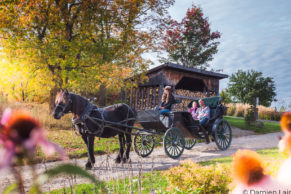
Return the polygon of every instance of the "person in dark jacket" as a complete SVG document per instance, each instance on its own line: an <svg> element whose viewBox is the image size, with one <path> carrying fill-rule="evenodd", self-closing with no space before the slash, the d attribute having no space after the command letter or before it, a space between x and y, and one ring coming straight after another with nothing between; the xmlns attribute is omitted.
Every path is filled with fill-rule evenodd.
<svg viewBox="0 0 291 194"><path fill-rule="evenodd" d="M159 110L159 114L164 114L170 112L171 110L172 105L176 102L174 97L172 93L172 89L171 86L166 86L163 93L161 101L162 101L161 106L154 109Z"/></svg>

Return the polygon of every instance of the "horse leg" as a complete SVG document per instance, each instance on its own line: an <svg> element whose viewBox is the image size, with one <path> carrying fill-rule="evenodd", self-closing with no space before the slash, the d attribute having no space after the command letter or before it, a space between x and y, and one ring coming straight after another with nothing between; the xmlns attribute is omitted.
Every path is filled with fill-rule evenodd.
<svg viewBox="0 0 291 194"><path fill-rule="evenodd" d="M125 153L125 157L123 157L123 162L126 162L124 163L131 161L129 159L129 155L132 142L131 135L129 134L124 135L126 136L126 144L127 148Z"/></svg>
<svg viewBox="0 0 291 194"><path fill-rule="evenodd" d="M124 143L125 139L124 141L124 135L122 134L120 134L118 135L119 139L120 147L118 156L117 157L115 160L116 163L120 163L124 152Z"/></svg>
<svg viewBox="0 0 291 194"><path fill-rule="evenodd" d="M89 135L87 136L88 146L88 150L89 156L88 161L86 165L86 169L90 169L88 170L92 169L93 165L95 164L94 149L94 142L95 136L93 135Z"/></svg>
<svg viewBox="0 0 291 194"><path fill-rule="evenodd" d="M88 154L88 159L86 165L85 164L86 169L92 169L93 166L95 162L94 151L94 137L95 139L94 135L84 135L84 136L83 138L83 134L82 137L85 142L87 146Z"/></svg>
<svg viewBox="0 0 291 194"><path fill-rule="evenodd" d="M81 133L81 136L86 145L88 151L88 144L87 135L85 133ZM90 167L88 166L92 166L91 165L89 157L89 151L88 154L88 159L86 165L85 166L87 170L87 166Z"/></svg>

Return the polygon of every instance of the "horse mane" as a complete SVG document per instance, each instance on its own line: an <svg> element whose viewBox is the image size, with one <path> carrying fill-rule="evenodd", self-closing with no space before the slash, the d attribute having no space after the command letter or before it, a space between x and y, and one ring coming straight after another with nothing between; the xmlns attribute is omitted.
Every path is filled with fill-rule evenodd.
<svg viewBox="0 0 291 194"><path fill-rule="evenodd" d="M72 112L73 112L78 115L80 115L84 111L86 107L90 102L85 98L79 95L74 93L70 93L72 102Z"/></svg>

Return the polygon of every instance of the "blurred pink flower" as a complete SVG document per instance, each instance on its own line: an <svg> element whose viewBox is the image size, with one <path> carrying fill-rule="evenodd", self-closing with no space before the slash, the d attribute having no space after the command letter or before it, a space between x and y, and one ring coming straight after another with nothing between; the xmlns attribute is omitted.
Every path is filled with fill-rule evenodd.
<svg viewBox="0 0 291 194"><path fill-rule="evenodd" d="M66 160L67 158L62 149L57 145L47 140L45 135L45 131L33 117L28 113L24 111L16 111L12 112L10 109L6 109L3 113L1 120L0 135L0 144L2 145L2 149L0 152L0 158L3 158L0 162L0 169L10 166L13 162L13 159L19 157L30 157L35 154L36 146L39 145L42 149L44 153L48 156L56 152L58 153L63 160Z"/></svg>
<svg viewBox="0 0 291 194"><path fill-rule="evenodd" d="M283 153L285 155L289 156L289 158L283 162L278 171L277 178L278 181L282 184L290 188L291 190L291 181L290 177L291 171L291 135L290 130L285 130L285 135L279 142L279 146L278 144L279 150L279 151Z"/></svg>
<svg viewBox="0 0 291 194"><path fill-rule="evenodd" d="M238 184L232 192L232 194L251 193L251 191L274 191L279 194L281 191L288 189L276 180L272 179L269 175L265 174L265 170L263 166L263 160L257 152L250 150L240 150L234 154L233 159L232 166L232 170L234 181Z"/></svg>
<svg viewBox="0 0 291 194"><path fill-rule="evenodd" d="M283 153L287 155L291 155L291 133L286 133L283 138L281 138L278 145L279 151L279 152Z"/></svg>
<svg viewBox="0 0 291 194"><path fill-rule="evenodd" d="M12 109L8 108L4 110L0 123L0 125L3 125L8 122L9 117L10 119L11 114L11 110Z"/></svg>
<svg viewBox="0 0 291 194"><path fill-rule="evenodd" d="M285 112L282 117L281 120L281 127L283 131L285 134L290 133L291 133L291 112Z"/></svg>
<svg viewBox="0 0 291 194"><path fill-rule="evenodd" d="M234 194L251 193L255 191L272 191L272 193L283 193L283 191L287 191L288 189L288 188L277 181L273 179L268 175L265 175L260 181L252 185L245 185L241 183L239 183L231 193Z"/></svg>

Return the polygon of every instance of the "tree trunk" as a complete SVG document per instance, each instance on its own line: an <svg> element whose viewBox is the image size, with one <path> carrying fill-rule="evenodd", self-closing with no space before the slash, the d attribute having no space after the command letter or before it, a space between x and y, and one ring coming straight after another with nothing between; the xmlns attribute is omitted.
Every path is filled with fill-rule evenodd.
<svg viewBox="0 0 291 194"><path fill-rule="evenodd" d="M58 91L58 89L59 88L55 87L50 90L49 101L49 109L52 114L53 109L54 111L55 105L55 98Z"/></svg>
<svg viewBox="0 0 291 194"><path fill-rule="evenodd" d="M99 106L103 107L106 106L106 86L103 82L100 86L99 91L99 96L100 94L99 101Z"/></svg>

